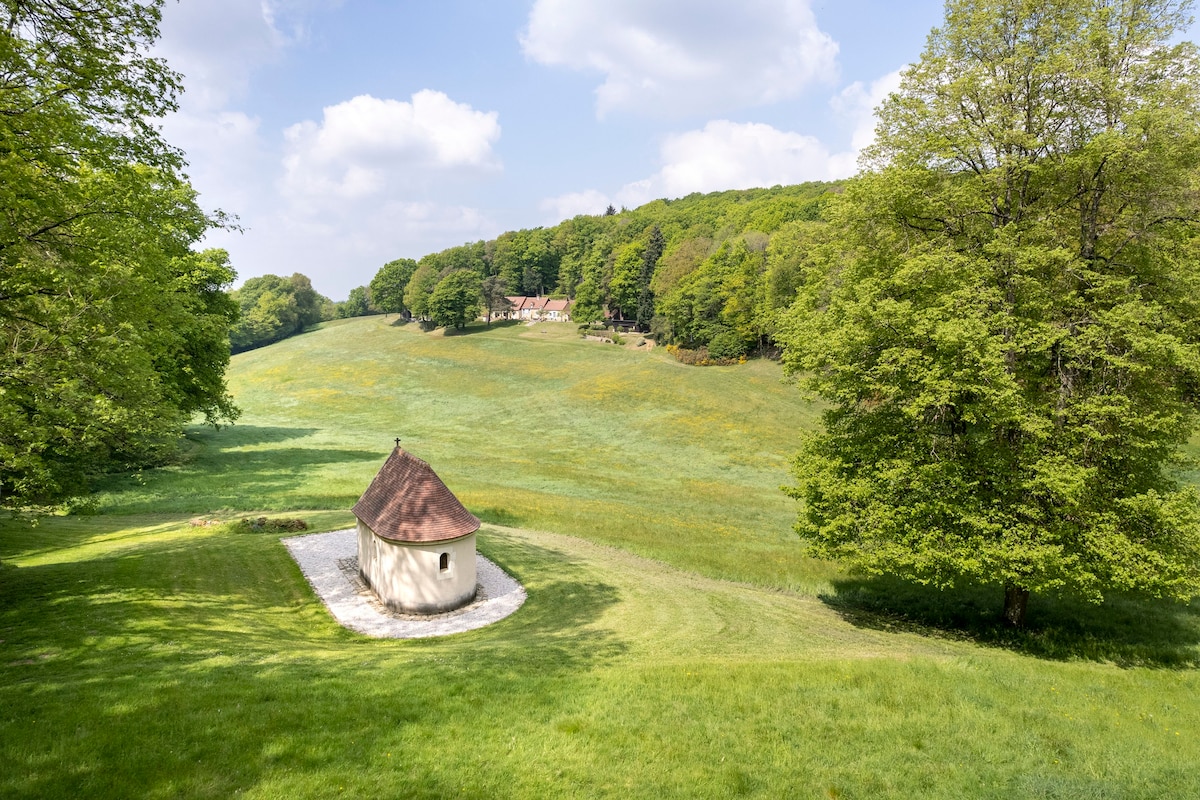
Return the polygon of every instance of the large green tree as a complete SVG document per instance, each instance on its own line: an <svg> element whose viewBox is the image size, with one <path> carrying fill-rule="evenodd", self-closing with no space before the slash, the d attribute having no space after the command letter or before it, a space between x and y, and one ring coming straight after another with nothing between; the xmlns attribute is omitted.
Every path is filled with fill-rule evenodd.
<svg viewBox="0 0 1200 800"><path fill-rule="evenodd" d="M920 61L904 73L900 89L883 106L868 169L831 208L833 241L786 325L786 364L831 403L825 431L808 439L796 462L801 533L818 555L841 558L867 573L894 573L943 587L965 578L1004 586L1006 620L1022 625L1030 592L1069 592L1094 600L1125 589L1187 599L1200 592L1200 530L1195 492L1172 479L1169 462L1196 427L1200 382L1200 196L1200 76L1193 44L1175 41L1187 23L1186 4L1166 0L951 0Z"/></svg>
<svg viewBox="0 0 1200 800"><path fill-rule="evenodd" d="M202 212L181 173L182 155L160 137L159 118L174 108L180 79L149 52L156 36L161 3L120 0L11 0L0 3L0 290L0 506L55 502L85 489L90 476L107 469L158 462L173 450L183 424L195 413L214 423L237 414L224 386L224 370L229 358L227 328L236 312L222 291L234 277L222 252L195 253L192 248L220 218Z"/></svg>
<svg viewBox="0 0 1200 800"><path fill-rule="evenodd" d="M482 306L481 283L479 275L471 270L454 270L439 281L428 299L428 315L439 326L463 329L467 321L477 316Z"/></svg>
<svg viewBox="0 0 1200 800"><path fill-rule="evenodd" d="M638 294L635 319L638 330L649 331L651 321L654 316L654 295L651 285L656 268L665 248L665 240L659 227L655 224L651 229L646 247L642 254L643 260L638 280Z"/></svg>
<svg viewBox="0 0 1200 800"><path fill-rule="evenodd" d="M502 277L494 274L483 279L480 284L480 296L486 319L486 323L489 327L493 316L505 313L511 310L513 306L507 295L507 288Z"/></svg>
<svg viewBox="0 0 1200 800"><path fill-rule="evenodd" d="M365 286L360 286L351 289L346 300L336 304L339 318L348 318L371 315L375 309L372 304L372 296L370 288Z"/></svg>
<svg viewBox="0 0 1200 800"><path fill-rule="evenodd" d="M417 268L417 263L414 259L401 258L389 262L379 269L370 284L370 293L375 306L385 313L400 313L406 310L404 303L404 293L409 281Z"/></svg>
<svg viewBox="0 0 1200 800"><path fill-rule="evenodd" d="M429 318L429 298L442 276L432 259L428 257L423 258L407 284L404 295L404 306L409 309L415 318L423 320Z"/></svg>
<svg viewBox="0 0 1200 800"><path fill-rule="evenodd" d="M248 279L232 296L240 309L240 317L229 333L234 353L267 345L302 332L307 328L323 320L333 309L332 302L314 290L308 277L297 272L289 278L269 274Z"/></svg>

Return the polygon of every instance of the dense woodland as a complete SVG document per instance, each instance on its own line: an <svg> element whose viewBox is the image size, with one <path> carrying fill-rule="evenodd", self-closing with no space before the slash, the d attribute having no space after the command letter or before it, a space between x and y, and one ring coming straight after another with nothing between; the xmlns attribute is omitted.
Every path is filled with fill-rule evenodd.
<svg viewBox="0 0 1200 800"><path fill-rule="evenodd" d="M779 316L795 299L809 249L822 240L823 210L842 184L814 182L801 185L692 195L674 200L658 200L632 210L605 209L594 215L580 215L552 227L505 232L493 240L460 245L416 260L403 258L386 263L367 285L354 288L346 301L335 302L315 292L305 275L253 277L232 294L242 313L230 333L234 353L285 339L320 321L376 313L402 313L430 325L460 327L479 314L494 315L505 309L505 295L549 296L574 300L572 319L579 324L619 320L656 335L661 342L691 349L711 349L718 360L774 351Z"/></svg>
<svg viewBox="0 0 1200 800"><path fill-rule="evenodd" d="M452 284L465 284L460 272L474 275L474 310L501 311L503 294L546 295L573 299L572 319L580 324L618 319L686 348L713 348L724 358L773 349L779 314L794 301L808 250L822 235L822 209L841 185L815 182L794 186L692 195L676 200L658 200L635 209L576 216L553 227L506 232L495 239L455 247L414 260L402 259L385 264L368 287L360 287L351 298L367 296L371 309L406 314L437 324L446 324L445 288Z"/></svg>

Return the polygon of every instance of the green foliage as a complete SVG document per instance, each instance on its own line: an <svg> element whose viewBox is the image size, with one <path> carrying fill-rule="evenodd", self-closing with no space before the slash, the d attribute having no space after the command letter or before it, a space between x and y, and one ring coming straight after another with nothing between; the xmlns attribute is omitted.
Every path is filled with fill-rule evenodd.
<svg viewBox="0 0 1200 800"><path fill-rule="evenodd" d="M1200 592L1200 529L1195 492L1178 486L1165 468L1196 426L1196 388L1200 383L1200 296L1194 180L1200 165L1200 74L1192 44L1170 44L1183 15L1176 3L993 2L950 2L945 23L882 111L873 171L854 182L831 212L834 247L788 323L786 364L832 404L825 433L810 437L795 465L804 509L798 528L818 555L842 558L868 573L896 573L941 586L972 578L1009 587L1008 618L1020 624L1022 592L1071 592L1093 600L1127 589L1186 599Z"/></svg>
<svg viewBox="0 0 1200 800"><path fill-rule="evenodd" d="M747 348L745 340L733 331L726 330L715 335L709 342L707 347L710 357L715 360L722 361L737 360L746 354Z"/></svg>
<svg viewBox="0 0 1200 800"><path fill-rule="evenodd" d="M561 254L556 291L561 296L572 297L583 278L584 266L588 259L598 237L602 236L605 229L603 222L596 217L578 216L559 224L553 231L552 249Z"/></svg>
<svg viewBox="0 0 1200 800"><path fill-rule="evenodd" d="M427 257L420 260L418 267L407 284L404 295L404 304L417 319L428 319L430 315L429 306L430 297L441 278L441 274L434 260Z"/></svg>
<svg viewBox="0 0 1200 800"><path fill-rule="evenodd" d="M486 315L486 321L489 326L493 315L502 314L512 309L513 305L507 297L507 288L502 277L494 275L483 279L480 285L480 292L481 302Z"/></svg>
<svg viewBox="0 0 1200 800"><path fill-rule="evenodd" d="M229 354L226 332L235 310L221 291L234 278L223 252L194 253L190 248L223 218L204 214L180 172L182 157L160 137L159 118L175 107L179 78L149 53L156 35L160 4L92 0L77 8L48 2L0 3L0 231L0 506L58 502L85 489L91 476L108 469L158 463L172 455L183 423L196 413L212 423L238 415L223 382Z"/></svg>
<svg viewBox="0 0 1200 800"><path fill-rule="evenodd" d="M665 241L658 226L652 226L646 246L642 254L642 263L638 279L638 295L636 307L635 321L638 330L645 332L649 330L651 321L654 316L654 294L651 286L654 273L661 258L665 247Z"/></svg>
<svg viewBox="0 0 1200 800"><path fill-rule="evenodd" d="M197 253L189 253L174 259L170 271L174 277L169 290L176 302L159 304L155 330L160 334L160 346L154 364L165 385L167 399L188 418L201 413L207 423L215 426L222 420L234 420L240 414L226 390L225 375L230 356L230 328L237 320L239 311L236 303L224 289L236 278L225 250L213 248Z"/></svg>
<svg viewBox="0 0 1200 800"><path fill-rule="evenodd" d="M408 283L417 268L417 262L411 259L400 258L387 263L378 271L372 280L369 287L371 300L377 309L386 313L400 313L406 310L404 302L404 294ZM344 316L356 316L360 314L348 314Z"/></svg>
<svg viewBox="0 0 1200 800"><path fill-rule="evenodd" d="M607 306L616 319L632 318L636 311L640 294L639 279L642 269L646 244L640 241L636 241L623 246L615 255L609 286Z"/></svg>
<svg viewBox="0 0 1200 800"><path fill-rule="evenodd" d="M235 532L246 533L293 533L308 530L309 526L305 519L293 518L270 518L262 516L255 518L242 518L230 526Z"/></svg>
<svg viewBox="0 0 1200 800"><path fill-rule="evenodd" d="M427 312L429 317L436 325L449 328L463 329L468 321L478 316L482 305L481 282L478 274L470 270L457 270L450 273L440 280L429 297Z"/></svg>
<svg viewBox="0 0 1200 800"><path fill-rule="evenodd" d="M758 341L767 329L766 320L757 310L766 260L762 239L742 237L726 242L696 269L685 276L662 300L659 307L668 324L672 340L690 347L706 346L718 333L731 332L742 341L743 352L752 343Z"/></svg>
<svg viewBox="0 0 1200 800"><path fill-rule="evenodd" d="M482 241L449 248L441 252L427 255L420 260L419 264L428 265L442 276L454 270L471 270L477 272L481 277L495 272L491 267L491 256L489 252L489 244Z"/></svg>
<svg viewBox="0 0 1200 800"><path fill-rule="evenodd" d="M372 301L372 293L369 287L361 286L353 288L349 293L347 300L338 304L338 318L347 318L370 315L375 311Z"/></svg>
<svg viewBox="0 0 1200 800"><path fill-rule="evenodd" d="M677 200L657 200L633 210L599 216L580 215L553 228L506 232L493 241L454 248L422 258L420 264L429 265L438 280L454 269L471 269L483 276L499 275L511 292L537 296L552 291L575 300L572 317L584 323L615 316L633 320L641 331L652 329L666 341L703 343L725 327L737 330L748 346L769 344L775 331L777 313L795 298L782 296L789 287L789 268L804 258L798 252L811 238L801 223L819 227L832 184L811 183L797 186L691 195ZM681 283L723 245L740 246L759 256L739 276L709 275L697 280L706 283L700 299L675 293ZM791 251L776 274L770 275L762 254L777 246ZM437 280L430 279L411 294L419 307L421 294L428 296ZM728 272L729 264L711 265L710 272Z"/></svg>
<svg viewBox="0 0 1200 800"><path fill-rule="evenodd" d="M493 248L491 267L492 274L499 274L509 289L527 296L540 296L557 285L561 256L554 243L555 231L538 228L505 233L496 239Z"/></svg>
<svg viewBox="0 0 1200 800"><path fill-rule="evenodd" d="M312 288L310 279L298 272L287 278L269 274L249 279L231 295L240 309L240 317L230 332L230 339L233 352L241 352L270 344L301 332L325 318L331 305L330 301Z"/></svg>

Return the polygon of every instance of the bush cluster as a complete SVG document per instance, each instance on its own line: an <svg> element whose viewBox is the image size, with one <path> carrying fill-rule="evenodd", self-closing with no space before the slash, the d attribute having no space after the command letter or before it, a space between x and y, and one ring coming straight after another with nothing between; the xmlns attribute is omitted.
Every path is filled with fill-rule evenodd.
<svg viewBox="0 0 1200 800"><path fill-rule="evenodd" d="M244 518L233 524L239 532L296 532L309 529L308 523L301 519L271 519L264 517Z"/></svg>
<svg viewBox="0 0 1200 800"><path fill-rule="evenodd" d="M585 326L581 326L581 334L584 338L601 339L616 344L620 344L624 341L618 332L602 329L592 329Z"/></svg>
<svg viewBox="0 0 1200 800"><path fill-rule="evenodd" d="M677 361L688 365L699 366L720 366L740 364L746 363L746 355L735 357L717 357L706 347L702 346L695 349L684 348L670 343L666 348L668 352L675 357Z"/></svg>

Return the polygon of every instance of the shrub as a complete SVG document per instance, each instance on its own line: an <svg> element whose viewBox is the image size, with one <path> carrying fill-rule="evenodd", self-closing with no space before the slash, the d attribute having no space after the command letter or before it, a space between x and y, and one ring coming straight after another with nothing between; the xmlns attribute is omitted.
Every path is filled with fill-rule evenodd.
<svg viewBox="0 0 1200 800"><path fill-rule="evenodd" d="M708 352L711 358L716 361L736 361L745 355L747 348L746 343L739 335L732 331L724 331L715 335L708 344Z"/></svg>
<svg viewBox="0 0 1200 800"><path fill-rule="evenodd" d="M745 355L735 358L714 358L708 348L702 347L695 349L687 349L674 344L666 345L667 352L674 356L679 363L695 366L729 365L746 363Z"/></svg>
<svg viewBox="0 0 1200 800"><path fill-rule="evenodd" d="M309 529L307 522L301 519L269 519L265 517L253 518L245 518L234 523L235 530L248 533L253 532L296 532Z"/></svg>

